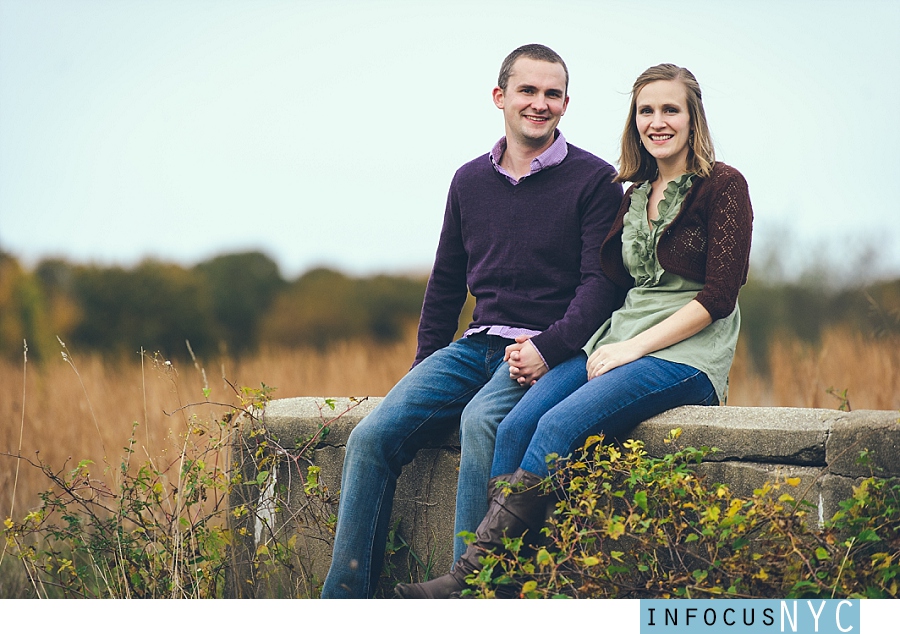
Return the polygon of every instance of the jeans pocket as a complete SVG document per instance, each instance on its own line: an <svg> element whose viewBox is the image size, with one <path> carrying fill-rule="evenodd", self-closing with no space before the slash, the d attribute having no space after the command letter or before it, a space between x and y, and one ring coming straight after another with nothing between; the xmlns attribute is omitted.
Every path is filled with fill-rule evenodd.
<svg viewBox="0 0 900 634"><path fill-rule="evenodd" d="M720 402L717 394L714 388L712 388L709 394L706 398L701 404L705 406L712 406L719 405Z"/></svg>

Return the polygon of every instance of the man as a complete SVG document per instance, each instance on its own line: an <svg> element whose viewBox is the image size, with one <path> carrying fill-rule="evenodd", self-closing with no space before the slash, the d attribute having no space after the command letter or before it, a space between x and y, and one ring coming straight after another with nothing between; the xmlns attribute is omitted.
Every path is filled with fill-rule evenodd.
<svg viewBox="0 0 900 634"><path fill-rule="evenodd" d="M413 368L351 433L345 456L333 560L323 588L322 598L362 598L372 596L380 575L397 476L428 438L460 424L461 452L455 532L474 531L487 509L487 490L497 425L532 384L551 368L574 355L621 302L621 296L600 271L599 250L622 199L621 185L612 182L616 172L608 163L568 143L556 128L568 105L568 71L562 59L548 47L534 44L517 48L503 62L492 100L503 112L506 134L491 151L459 168L451 184L438 249L424 299L418 333L418 348ZM472 322L462 338L451 343L468 288L476 299ZM466 547L456 538L455 559Z"/></svg>

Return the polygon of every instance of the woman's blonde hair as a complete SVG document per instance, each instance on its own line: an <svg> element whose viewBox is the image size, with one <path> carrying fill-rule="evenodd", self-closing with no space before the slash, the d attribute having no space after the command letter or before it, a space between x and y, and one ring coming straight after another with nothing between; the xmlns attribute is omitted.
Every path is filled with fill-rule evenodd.
<svg viewBox="0 0 900 634"><path fill-rule="evenodd" d="M642 145L635 121L636 115L636 99L642 88L653 82L664 80L679 80L686 88L688 110L692 128L688 146L687 171L706 178L711 172L716 159L703 105L700 86L693 74L688 70L672 64L660 64L647 69L635 80L631 93L631 104L621 141L618 182L641 182L655 178L657 174L656 160Z"/></svg>

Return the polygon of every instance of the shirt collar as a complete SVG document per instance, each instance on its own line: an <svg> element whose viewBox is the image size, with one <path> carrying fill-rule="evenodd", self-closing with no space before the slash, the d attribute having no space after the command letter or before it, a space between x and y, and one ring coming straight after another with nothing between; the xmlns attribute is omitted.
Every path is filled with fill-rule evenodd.
<svg viewBox="0 0 900 634"><path fill-rule="evenodd" d="M502 137L493 147L490 153L490 159L495 170L507 178L512 184L516 184L523 179L540 171L560 164L567 155L568 148L564 135L557 129L555 141L543 152L531 161L530 172L517 181L505 170L500 166L500 161L507 146L506 136Z"/></svg>

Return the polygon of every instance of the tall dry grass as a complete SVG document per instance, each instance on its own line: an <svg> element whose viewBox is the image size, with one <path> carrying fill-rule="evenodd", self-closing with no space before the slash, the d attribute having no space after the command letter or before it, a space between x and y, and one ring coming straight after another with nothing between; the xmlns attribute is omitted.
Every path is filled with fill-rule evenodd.
<svg viewBox="0 0 900 634"><path fill-rule="evenodd" d="M313 350L267 350L245 360L225 359L170 365L146 356L112 360L93 355L70 354L71 365L61 357L40 364L0 362L0 453L17 454L21 437L22 456L38 457L58 469L88 457L97 464L117 467L135 422L139 425L136 431L138 459L163 457L176 446L177 434L186 428L189 415L209 416L215 406L204 404L203 388L208 385L210 402L234 403L231 385L257 387L262 383L277 387L274 397L313 396L382 396L407 372L416 348L413 336L400 343L392 346L374 346L357 341L333 345L326 353ZM837 329L826 333L820 346L811 346L792 339L776 339L771 349L771 375L756 375L743 348L739 349L732 372L729 405L758 406L838 407L841 401L827 393L828 388L847 391L853 409L900 409L900 338L873 340ZM6 518L12 508L17 517L36 505L38 492L47 484L37 470L7 455L0 455L0 517Z"/></svg>
<svg viewBox="0 0 900 634"><path fill-rule="evenodd" d="M165 460L166 453L177 452L179 432L186 430L188 417L194 415L211 419L215 408L220 416L227 408L206 404L203 389L208 386L210 403L236 403L233 387L260 387L261 382L277 388L274 397L311 396L383 396L408 369L415 352L415 340L409 339L394 346L376 346L347 342L333 346L327 353L314 350L271 350L247 359L221 359L209 362L168 364L149 355L113 359L67 351L68 362L62 355L43 363L0 361L0 517L5 518L13 511L17 514L37 504L37 495L47 484L37 469L8 455L17 454L47 463L57 470L86 458L95 462L94 473L100 473L106 464L117 469L136 422L137 460Z"/></svg>
<svg viewBox="0 0 900 634"><path fill-rule="evenodd" d="M894 336L875 339L842 328L834 328L824 333L820 344L813 345L788 336L775 337L769 348L769 374L764 376L755 372L744 347L740 346L730 375L729 405L822 408L838 408L842 401L828 390L841 393L846 389L851 409L900 410L900 337Z"/></svg>

